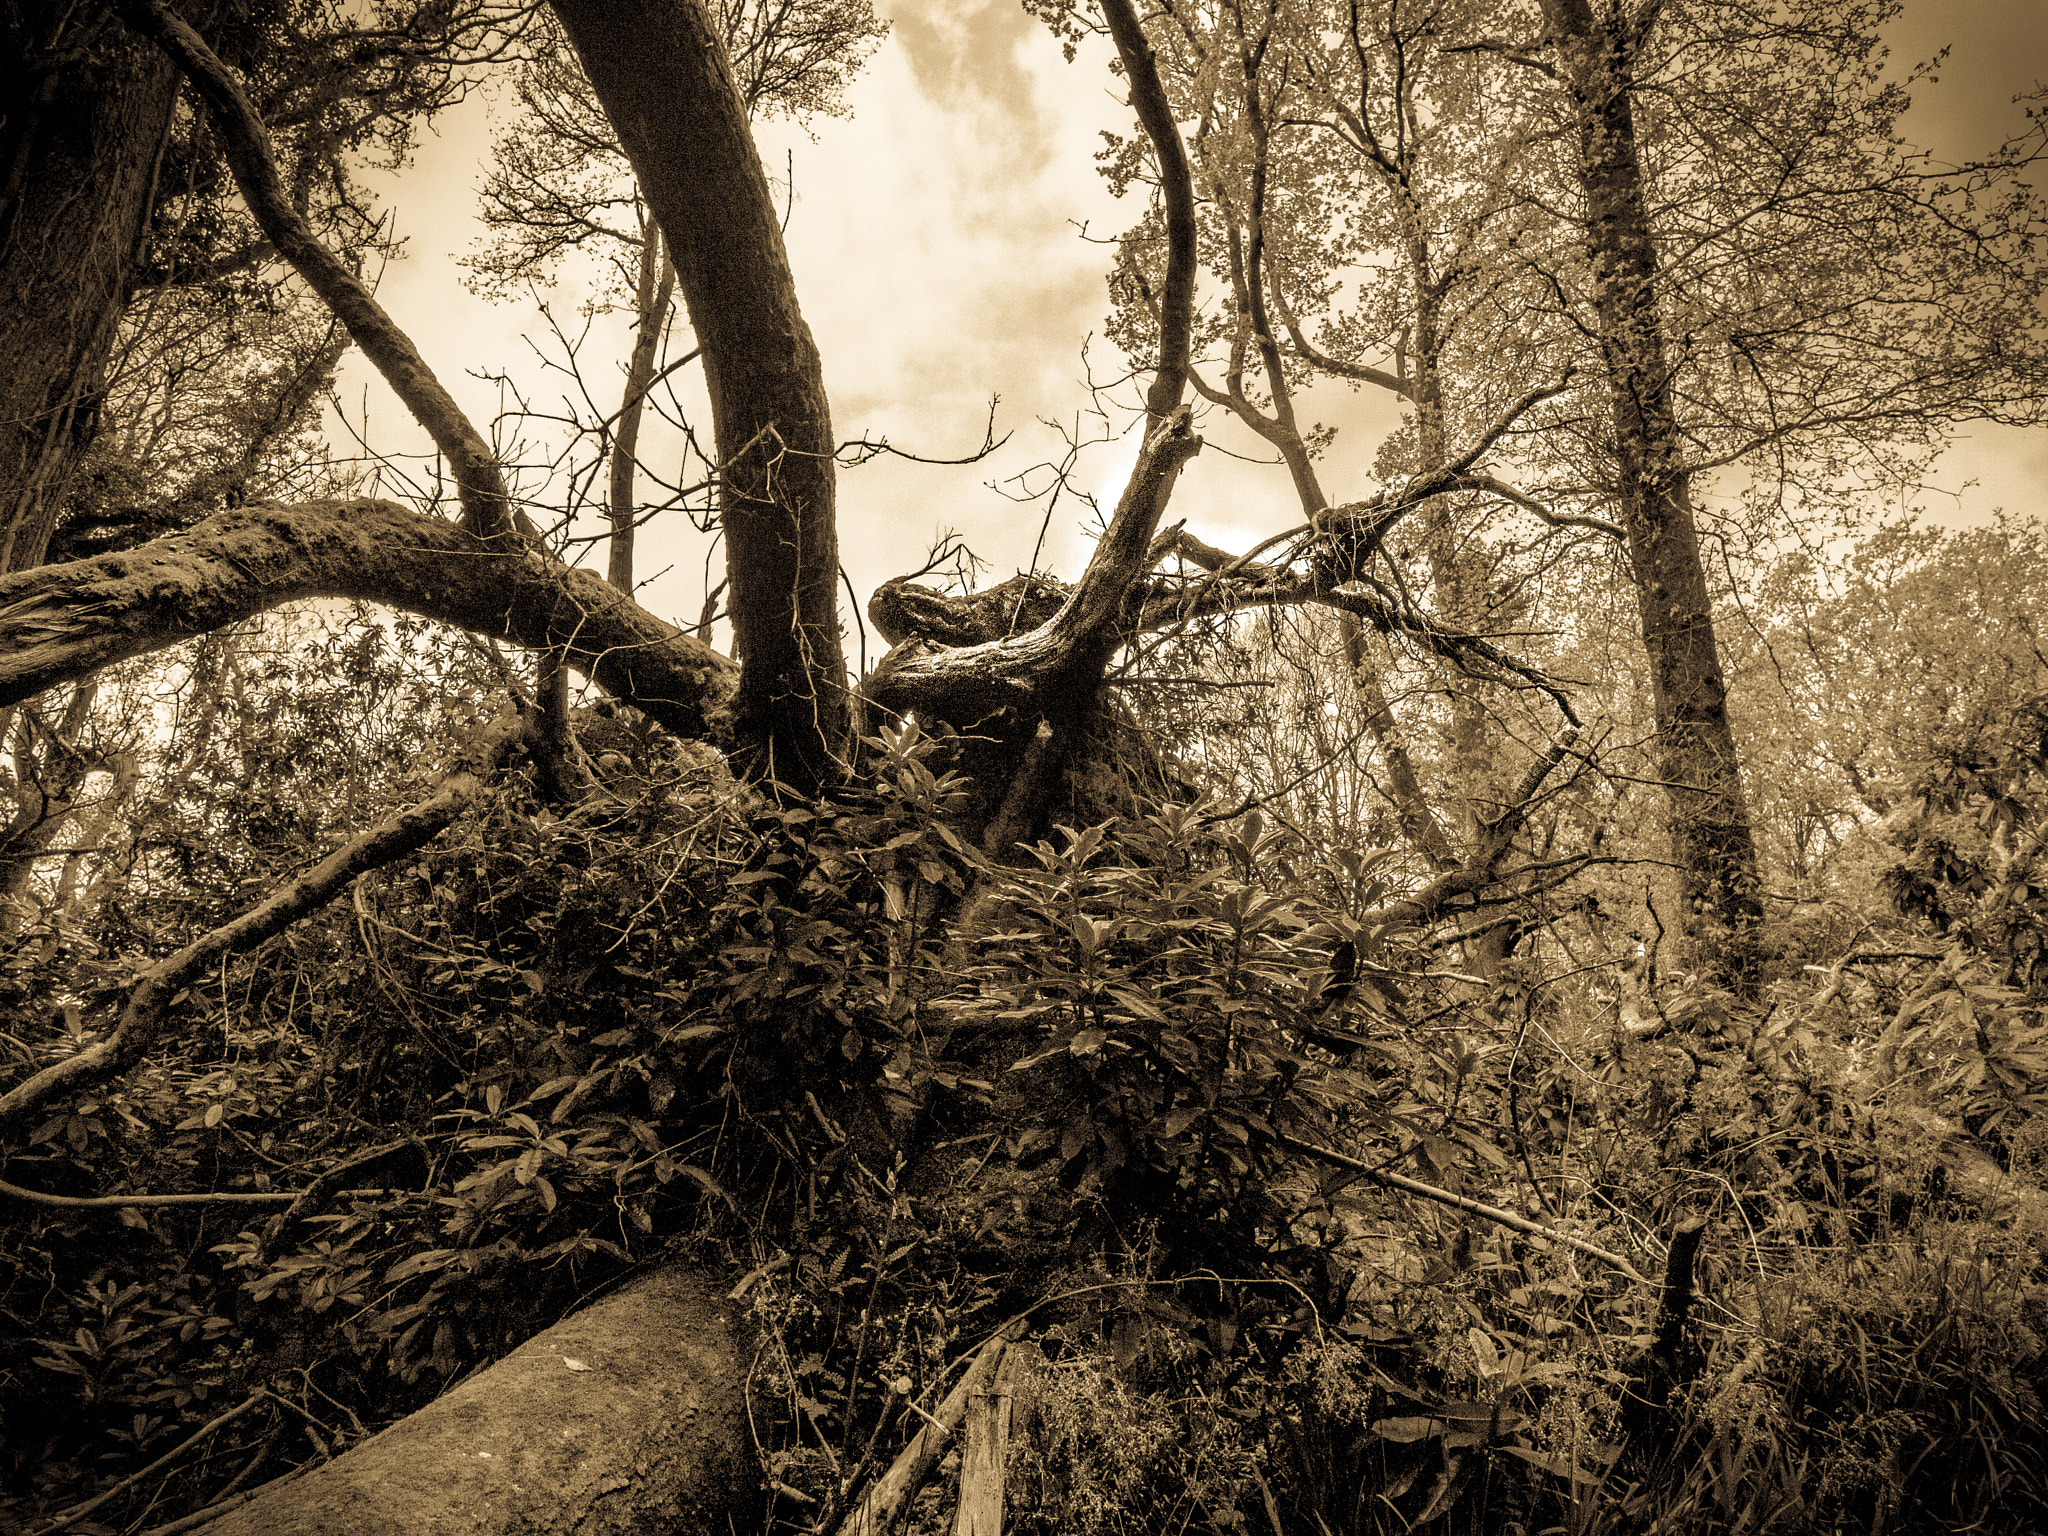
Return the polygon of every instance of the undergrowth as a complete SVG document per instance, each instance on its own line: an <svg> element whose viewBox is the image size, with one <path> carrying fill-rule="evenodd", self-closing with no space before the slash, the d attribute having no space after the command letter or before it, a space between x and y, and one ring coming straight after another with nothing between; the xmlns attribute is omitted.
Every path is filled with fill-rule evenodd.
<svg viewBox="0 0 2048 1536"><path fill-rule="evenodd" d="M110 1213L13 1204L4 1266L7 1517L26 1529L112 1485L261 1384L282 1398L74 1530L133 1530L354 1442L637 1266L685 1259L734 1272L763 1347L750 1380L768 1530L827 1531L937 1405L973 1348L1014 1322L1043 1355L1010 1484L1018 1532L2015 1531L2048 1527L2042 1444L2044 1161L2039 776L1933 778L1927 800L1946 864L1908 843L1898 857L1935 886L1880 947L1781 975L1761 1007L1664 986L1662 1026L1636 1031L1538 943L1488 979L1447 967L1418 935L1371 921L1392 877L1371 855L1314 850L1284 824L1180 803L1047 838L1019 868L992 869L948 824L963 792L941 739L878 737L859 785L819 806L744 793L702 762L648 761L640 788L563 815L514 782L427 850L188 996L179 1047L116 1088L79 1098L8 1150L6 1178L59 1194L299 1189L317 1172L347 1174L325 1207L287 1225L228 1206ZM92 935L27 934L6 963L51 1003L48 1028L16 1037L23 1068L75 1051L103 1026L122 971ZM1627 1258L1654 1281L1676 1225L1707 1218L1688 1330L1659 1356L1663 1296L1581 1249L1387 1187L1384 1171L1422 1180ZM912 1531L948 1527L944 1480L907 1517ZM1368 1170L1293 1152L1282 1139L1334 1150ZM1957 817L1990 828L1962 861Z"/></svg>

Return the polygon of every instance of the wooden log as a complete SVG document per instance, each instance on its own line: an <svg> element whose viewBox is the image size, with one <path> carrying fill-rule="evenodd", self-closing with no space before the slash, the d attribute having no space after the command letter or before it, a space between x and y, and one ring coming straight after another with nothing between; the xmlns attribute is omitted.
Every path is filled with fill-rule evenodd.
<svg viewBox="0 0 2048 1536"><path fill-rule="evenodd" d="M205 1536L632 1536L650 1531L725 1531L757 1494L759 1482L746 1423L742 1384L747 1356L735 1310L706 1277L676 1269L628 1286L540 1334L421 1410L324 1466L266 1488L207 1527Z"/></svg>
<svg viewBox="0 0 2048 1536"><path fill-rule="evenodd" d="M954 1536L1001 1536L1004 1509L1005 1473L1011 1436L1023 1398L1029 1394L1031 1373L1041 1354L1032 1344L1016 1344L1005 1349L989 1390L971 1395L965 1413L965 1444L963 1448Z"/></svg>
<svg viewBox="0 0 2048 1536"><path fill-rule="evenodd" d="M882 1536L907 1498L921 1485L944 1446L962 1420L972 1395L985 1390L1009 1342L1022 1327L1022 1319L1012 1322L985 1344L954 1387L884 1475L872 1485L838 1528L838 1536Z"/></svg>

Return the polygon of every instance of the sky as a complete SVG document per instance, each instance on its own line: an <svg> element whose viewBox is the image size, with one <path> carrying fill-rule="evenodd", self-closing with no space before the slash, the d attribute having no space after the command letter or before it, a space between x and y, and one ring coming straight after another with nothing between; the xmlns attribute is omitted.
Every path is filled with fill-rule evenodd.
<svg viewBox="0 0 2048 1536"><path fill-rule="evenodd" d="M839 477L841 559L862 602L877 583L918 567L940 534L957 533L987 564L985 583L1032 565L1072 579L1087 560L1089 509L1070 494L1053 507L1011 498L1044 486L1067 441L1047 420L1089 439L1122 432L1130 418L1094 419L1087 379L1114 381L1121 367L1117 348L1101 339L1111 238L1136 216L1106 191L1092 164L1101 129L1129 129L1100 47L1067 64L1057 41L1014 0L881 0L894 30L850 92L851 118L761 126L756 133L770 171L794 186L787 235L800 301L822 351L837 436L880 438L927 458L959 458L980 444L992 395L1007 446L975 466L933 466L885 457ZM456 259L474 246L475 189L489 145L489 107L481 96L443 119L403 175L382 188L410 254L385 271L379 297L474 417L486 421L499 406L497 391L473 373L508 368L544 403L561 385L534 362L532 305L488 305L463 291ZM1937 154L1956 159L1986 150L2023 126L2012 96L2048 79L2048 5L2039 0L1911 0L1887 34L1897 64L1952 47L1937 80L1917 92L1905 132ZM2048 430L1973 428L1936 467L1937 493L1916 499L1942 520L1983 521L1996 507L2048 511ZM1237 549L1299 521L1282 475L1229 457L1230 434L1206 430L1212 444L1185 473L1172 512L1210 542ZM1396 417L1387 401L1333 384L1311 395L1303 414L1341 429L1323 479L1334 502L1369 493L1364 467ZM683 527L655 525L641 534L642 602L676 621L693 621L704 590L704 542ZM357 356L348 360L339 393L383 445L419 442ZM1136 451L1128 434L1082 453L1073 479L1111 505ZM589 354L606 391L624 356L623 335ZM572 322L579 293L573 283L554 303Z"/></svg>

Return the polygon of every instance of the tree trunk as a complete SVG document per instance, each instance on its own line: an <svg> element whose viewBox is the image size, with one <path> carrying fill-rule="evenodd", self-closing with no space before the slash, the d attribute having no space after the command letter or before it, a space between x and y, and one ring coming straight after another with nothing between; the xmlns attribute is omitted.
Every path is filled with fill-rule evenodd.
<svg viewBox="0 0 2048 1536"><path fill-rule="evenodd" d="M630 596L632 592L636 525L634 489L638 436L655 370L655 360L668 315L675 281L675 270L666 255L659 227L643 216L643 232L636 289L636 333L626 375L625 392L614 435L609 476L609 517L611 529L608 550L607 580Z"/></svg>
<svg viewBox="0 0 2048 1536"><path fill-rule="evenodd" d="M94 420L134 263L148 220L158 162L168 134L180 78L169 62L99 7L13 7L0 26L0 262L0 575L40 564Z"/></svg>
<svg viewBox="0 0 2048 1536"><path fill-rule="evenodd" d="M720 36L700 0L556 0L555 6L660 225L702 352L722 472L721 521L727 549L734 642L743 665L737 702L739 743L755 767L806 793L836 777L852 717L837 611L838 558L834 517L835 449L819 353L798 304L780 225Z"/></svg>
<svg viewBox="0 0 2048 1536"><path fill-rule="evenodd" d="M1743 789L1689 493L1689 479L1671 399L1668 358L1659 309L1658 268L1635 132L1631 95L1633 58L1642 39L1618 3L1596 18L1589 0L1543 0L1544 12L1560 48L1577 121L1579 170L1587 197L1585 240L1615 435L1617 489L1652 680L1658 764L1670 800L1670 834L1684 897L1687 963L1744 991L1754 985L1760 916L1758 861Z"/></svg>
<svg viewBox="0 0 2048 1536"><path fill-rule="evenodd" d="M748 1433L744 1394L746 1353L734 1310L704 1276L671 1270L630 1286L549 1329L433 1403L320 1469L274 1485L204 1528L208 1536L410 1536L431 1532L486 1536L636 1536L652 1531L715 1532L747 1528L748 1499L758 1482Z"/></svg>

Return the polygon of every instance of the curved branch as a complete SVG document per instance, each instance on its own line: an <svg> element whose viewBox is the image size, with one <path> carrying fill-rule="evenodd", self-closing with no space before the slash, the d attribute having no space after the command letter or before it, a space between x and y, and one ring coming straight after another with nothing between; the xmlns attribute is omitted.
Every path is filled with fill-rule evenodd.
<svg viewBox="0 0 2048 1536"><path fill-rule="evenodd" d="M1348 362L1320 351L1307 341L1276 277L1271 286L1272 296L1280 312L1283 327L1298 355L1318 369L1329 374L1371 384L1412 401L1415 393L1413 381L1369 365Z"/></svg>
<svg viewBox="0 0 2048 1536"><path fill-rule="evenodd" d="M1158 369L1147 395L1147 411L1155 421L1164 421L1181 402L1190 363L1197 244L1195 208L1188 160L1153 55L1130 0L1101 0L1102 10L1131 86L1131 104L1154 148L1166 221L1168 256L1158 315L1160 355Z"/></svg>
<svg viewBox="0 0 2048 1536"><path fill-rule="evenodd" d="M533 728L516 713L508 712L474 738L433 796L397 812L291 880L244 913L205 934L142 974L131 988L114 1030L72 1056L41 1070L0 1097L0 1127L14 1123L58 1095L128 1072L153 1045L171 1008L198 974L228 955L251 949L328 902L358 875L385 866L424 845L464 811L516 748L528 743Z"/></svg>
<svg viewBox="0 0 2048 1536"><path fill-rule="evenodd" d="M1311 574L1290 573L1249 588L1211 580L1194 592L1166 591L1150 597L1134 628L1149 631L1205 617L1220 616L1246 609L1315 603L1363 618L1382 631L1406 633L1435 655L1469 669L1474 660L1548 694L1574 728L1581 723L1562 685L1538 668L1514 658L1482 637L1452 630L1369 593L1331 588Z"/></svg>
<svg viewBox="0 0 2048 1536"><path fill-rule="evenodd" d="M515 520L496 456L403 332L377 302L366 285L323 245L294 204L269 147L267 132L238 80L194 30L158 0L127 0L122 13L135 29L154 40L175 63L205 103L242 197L267 238L330 308L450 463L468 527L487 537L510 531Z"/></svg>
<svg viewBox="0 0 2048 1536"><path fill-rule="evenodd" d="M1086 571L1056 613L1028 633L975 645L945 647L916 637L894 648L869 679L864 690L873 704L900 713L922 711L947 719L973 719L1004 706L1023 706L1047 690L1068 696L1097 687L1103 665L1126 634L1127 600L1149 570L1152 539L1182 467L1201 449L1202 439L1192 431L1191 414L1184 405L1148 433L1137 465Z"/></svg>
<svg viewBox="0 0 2048 1536"><path fill-rule="evenodd" d="M744 662L736 703L737 735L754 764L803 792L837 776L851 723L838 609L839 557L835 523L836 451L819 350L801 310L777 212L716 22L703 0L554 0L554 6L661 228L701 351L720 464L720 520L726 543L735 651Z"/></svg>
<svg viewBox="0 0 2048 1536"><path fill-rule="evenodd" d="M261 504L220 513L176 534L124 552L0 576L0 709L112 662L152 652L294 600L319 597L362 598L534 649L564 648L572 664L679 735L719 740L728 730L736 669L731 661L653 616L594 574L481 540L452 523L368 499L287 505Z"/></svg>
<svg viewBox="0 0 2048 1536"><path fill-rule="evenodd" d="M1626 533L1617 523L1593 515L1557 513L1518 488L1489 474L1478 472L1467 472L1459 477L1458 488L1486 491L1523 508L1551 527L1581 527L1602 533L1619 540L1625 540Z"/></svg>

